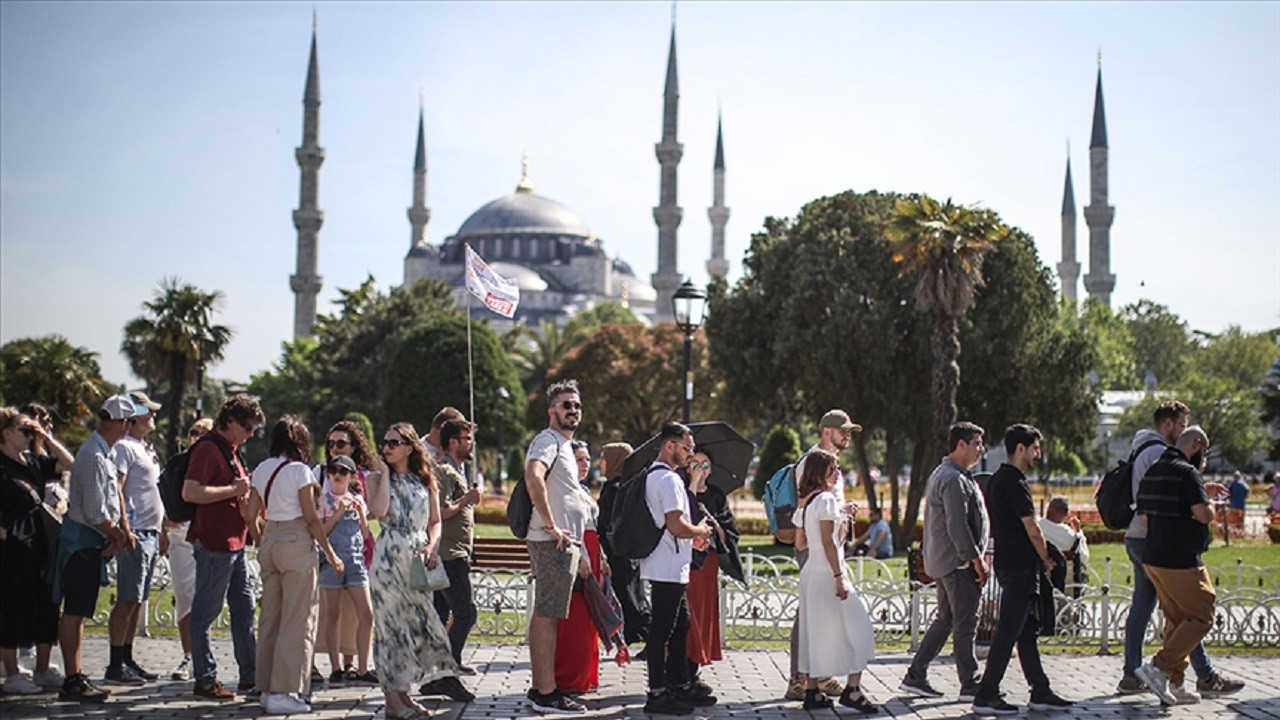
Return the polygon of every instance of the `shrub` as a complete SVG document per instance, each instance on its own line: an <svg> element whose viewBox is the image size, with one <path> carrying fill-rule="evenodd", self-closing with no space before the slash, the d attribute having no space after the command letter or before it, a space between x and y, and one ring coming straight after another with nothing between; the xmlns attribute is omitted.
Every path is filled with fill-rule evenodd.
<svg viewBox="0 0 1280 720"><path fill-rule="evenodd" d="M1102 524L1087 523L1082 525L1082 531L1084 532L1086 540L1090 545L1094 545L1108 543L1122 543L1124 540L1124 530L1111 530Z"/></svg>
<svg viewBox="0 0 1280 720"><path fill-rule="evenodd" d="M752 491L755 499L763 499L765 487L768 481L778 469L797 460L801 454L800 438L794 430L786 426L775 426L769 433L761 450L752 485Z"/></svg>
<svg viewBox="0 0 1280 720"><path fill-rule="evenodd" d="M1280 543L1280 524L1273 524L1268 526L1267 533L1270 540L1273 544Z"/></svg>
<svg viewBox="0 0 1280 720"><path fill-rule="evenodd" d="M507 515L505 505L499 506L476 506L474 509L474 519L477 524L486 524L507 525Z"/></svg>

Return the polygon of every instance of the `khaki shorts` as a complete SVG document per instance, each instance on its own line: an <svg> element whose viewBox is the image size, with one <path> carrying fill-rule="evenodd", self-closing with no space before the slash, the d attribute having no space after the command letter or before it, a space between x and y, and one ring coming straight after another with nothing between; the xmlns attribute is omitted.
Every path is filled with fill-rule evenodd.
<svg viewBox="0 0 1280 720"><path fill-rule="evenodd" d="M564 619L568 617L573 586L578 564L580 548L571 546L563 550L557 549L556 541L528 541L527 545L534 582L534 601L533 614L542 617Z"/></svg>

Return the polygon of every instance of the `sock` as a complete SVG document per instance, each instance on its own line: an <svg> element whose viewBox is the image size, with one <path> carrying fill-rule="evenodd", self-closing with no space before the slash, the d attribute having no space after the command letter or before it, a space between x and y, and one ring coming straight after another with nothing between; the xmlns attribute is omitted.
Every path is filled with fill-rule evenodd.
<svg viewBox="0 0 1280 720"><path fill-rule="evenodd" d="M118 669L122 666L124 658L124 645L109 645L109 667L112 669Z"/></svg>
<svg viewBox="0 0 1280 720"><path fill-rule="evenodd" d="M122 646L123 652L123 662L131 666L135 664L133 659L132 652L133 647L132 643L128 643Z"/></svg>

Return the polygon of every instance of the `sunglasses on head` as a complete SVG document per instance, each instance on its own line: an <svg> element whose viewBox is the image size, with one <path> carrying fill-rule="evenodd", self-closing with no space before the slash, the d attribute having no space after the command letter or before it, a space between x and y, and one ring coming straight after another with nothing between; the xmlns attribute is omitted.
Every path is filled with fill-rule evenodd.
<svg viewBox="0 0 1280 720"><path fill-rule="evenodd" d="M402 446L408 447L412 444L409 441L398 438L384 438L382 444L384 448L396 448Z"/></svg>
<svg viewBox="0 0 1280 720"><path fill-rule="evenodd" d="M582 407L581 403L572 401L564 401L559 405L565 410L580 410Z"/></svg>
<svg viewBox="0 0 1280 720"><path fill-rule="evenodd" d="M342 439L332 439L327 441L326 446L330 448L335 448L339 449L347 447L352 444L348 440Z"/></svg>

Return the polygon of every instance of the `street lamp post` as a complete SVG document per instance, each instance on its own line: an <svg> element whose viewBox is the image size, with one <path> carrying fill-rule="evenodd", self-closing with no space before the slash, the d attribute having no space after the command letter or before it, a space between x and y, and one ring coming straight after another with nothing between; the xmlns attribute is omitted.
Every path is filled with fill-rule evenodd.
<svg viewBox="0 0 1280 720"><path fill-rule="evenodd" d="M503 433L505 415L510 397L510 393L505 387L500 385L496 391L499 402L497 417L498 422L497 429L497 439L498 469L494 476L495 492L502 496L505 492L505 482L507 470L504 450Z"/></svg>
<svg viewBox="0 0 1280 720"><path fill-rule="evenodd" d="M703 322L706 302L706 294L693 285L691 281L687 280L676 291L672 297L673 314L677 325L684 333L684 391L683 420L687 425L691 420L691 410L693 390L692 363L692 347L693 335Z"/></svg>
<svg viewBox="0 0 1280 720"><path fill-rule="evenodd" d="M203 327L198 329L194 337L197 348L197 393L195 407L195 420L203 418L203 399L205 367L205 347L214 340Z"/></svg>

